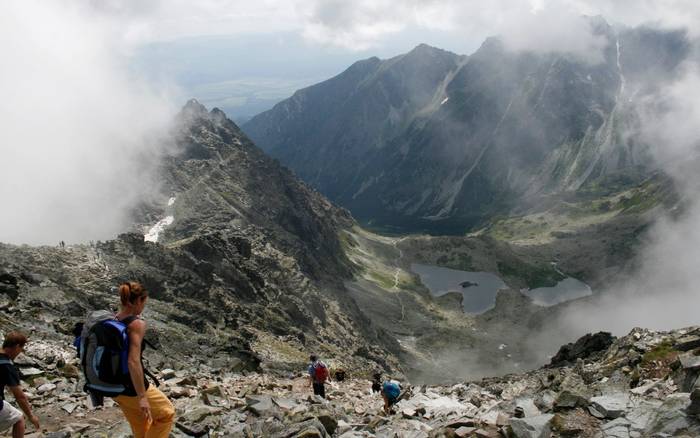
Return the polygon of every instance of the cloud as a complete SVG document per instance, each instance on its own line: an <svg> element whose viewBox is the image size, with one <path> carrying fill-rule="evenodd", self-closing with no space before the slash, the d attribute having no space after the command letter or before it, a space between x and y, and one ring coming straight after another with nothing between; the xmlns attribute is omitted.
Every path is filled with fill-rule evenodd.
<svg viewBox="0 0 700 438"><path fill-rule="evenodd" d="M557 4L537 10L515 14L508 13L498 32L501 36L506 47L514 51L526 51L538 53L558 53L567 54L589 64L597 64L603 62L604 58L603 53L608 44L607 38L596 33L591 20L574 9Z"/></svg>
<svg viewBox="0 0 700 438"><path fill-rule="evenodd" d="M95 12L71 2L41 2L28 0L20 2L3 2L0 8L0 50L3 54L3 67L0 71L0 158L0 198L3 204L3 213L0 217L0 241L32 244L83 241L108 238L123 230L133 204L153 190L153 166L161 148L160 140L173 112L164 95L149 88L138 78L130 76L124 55L129 49L121 35L113 32L117 27Z"/></svg>
<svg viewBox="0 0 700 438"><path fill-rule="evenodd" d="M689 0L664 1L660 0L405 0L261 0L254 2L243 0L205 0L194 2L183 0L106 0L89 3L95 15L106 19L119 29L122 38L133 45L196 36L262 34L296 32L314 44L339 47L354 51L380 47L392 38L429 31L441 33L453 41L452 50L471 49L489 36L502 34L514 50L523 50L569 52L593 63L600 57L601 39L593 33L583 16L601 15L610 22L633 26L644 23L669 28L685 27L696 37L700 31L700 3Z"/></svg>
<svg viewBox="0 0 700 438"><path fill-rule="evenodd" d="M687 61L678 71L675 78L656 78L658 88L632 102L638 112L642 129L638 137L650 147L650 151L661 168L674 182L681 199L678 205L667 211L659 211L663 216L653 224L637 256L637 269L629 275L621 278L598 293L593 301L571 306L539 336L534 338L533 346L547 345L550 349L563 342L569 342L587 332L606 330L622 336L635 327L665 330L698 324L697 310L700 306L700 296L698 292L697 263L700 258L700 176L698 170L700 159L700 67L695 62Z"/></svg>

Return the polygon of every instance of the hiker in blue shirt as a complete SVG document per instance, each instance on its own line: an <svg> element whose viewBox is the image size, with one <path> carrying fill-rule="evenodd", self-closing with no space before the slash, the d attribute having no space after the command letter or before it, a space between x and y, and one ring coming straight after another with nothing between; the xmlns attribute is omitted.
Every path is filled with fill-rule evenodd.
<svg viewBox="0 0 700 438"><path fill-rule="evenodd" d="M396 381L392 380L388 380L382 384L381 393L383 398L384 404L384 410L386 414L391 414L391 407L399 401L401 397L401 388L400 384Z"/></svg>
<svg viewBox="0 0 700 438"><path fill-rule="evenodd" d="M327 365L318 359L317 355L311 355L310 360L311 362L309 366L308 371L314 394L319 396L325 399L325 383L328 379L330 374Z"/></svg>

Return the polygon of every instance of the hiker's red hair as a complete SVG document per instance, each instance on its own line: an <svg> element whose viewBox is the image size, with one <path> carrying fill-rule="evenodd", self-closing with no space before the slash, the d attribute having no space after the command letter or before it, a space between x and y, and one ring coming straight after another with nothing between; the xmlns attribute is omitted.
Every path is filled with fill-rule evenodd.
<svg viewBox="0 0 700 438"><path fill-rule="evenodd" d="M131 281L123 283L119 286L119 294L122 306L126 306L130 304L134 304L138 299L142 299L148 297L148 292L140 283Z"/></svg>

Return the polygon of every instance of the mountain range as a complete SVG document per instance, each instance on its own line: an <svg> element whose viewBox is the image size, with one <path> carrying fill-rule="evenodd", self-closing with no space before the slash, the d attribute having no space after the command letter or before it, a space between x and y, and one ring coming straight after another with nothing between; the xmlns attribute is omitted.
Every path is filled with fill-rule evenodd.
<svg viewBox="0 0 700 438"><path fill-rule="evenodd" d="M563 53L510 52L499 38L489 38L471 56L462 56L422 44L408 53L386 60L372 58L357 62L337 76L302 90L241 126L256 144L336 203L349 209L362 224L388 231L424 231L435 234L461 234L487 222L496 215L512 215L537 205L552 195L572 193L608 181L624 182L625 189L640 183L656 168L639 133L640 120L635 103L677 73L678 66L692 54L692 43L683 31L660 31L645 27L617 29L598 17L589 19L594 32L607 42L600 63L587 62Z"/></svg>

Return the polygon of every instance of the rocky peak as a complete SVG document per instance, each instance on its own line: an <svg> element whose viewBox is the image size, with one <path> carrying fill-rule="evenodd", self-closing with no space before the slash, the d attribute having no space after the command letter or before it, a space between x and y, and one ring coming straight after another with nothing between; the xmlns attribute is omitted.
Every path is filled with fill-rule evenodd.
<svg viewBox="0 0 700 438"><path fill-rule="evenodd" d="M205 117L208 113L207 109L200 103L196 99L192 98L193 99L188 100L179 113L184 117Z"/></svg>

